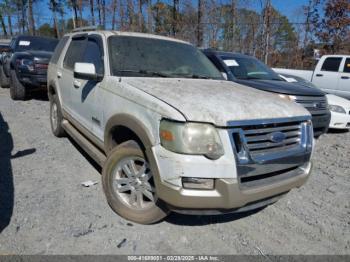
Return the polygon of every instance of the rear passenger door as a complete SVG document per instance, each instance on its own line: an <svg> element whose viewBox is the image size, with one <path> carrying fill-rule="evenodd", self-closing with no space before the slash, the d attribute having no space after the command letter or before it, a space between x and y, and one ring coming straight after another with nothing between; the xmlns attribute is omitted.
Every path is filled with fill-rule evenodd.
<svg viewBox="0 0 350 262"><path fill-rule="evenodd" d="M341 66L342 69L340 74L339 77L338 91L338 95L344 97L348 99L350 99L350 57L346 57L345 59L344 57L344 62Z"/></svg>
<svg viewBox="0 0 350 262"><path fill-rule="evenodd" d="M325 92L334 94L338 94L339 71L339 69L342 61L342 57L327 57L323 62L323 64L319 67L317 67L314 73L312 82L318 87L325 91Z"/></svg>

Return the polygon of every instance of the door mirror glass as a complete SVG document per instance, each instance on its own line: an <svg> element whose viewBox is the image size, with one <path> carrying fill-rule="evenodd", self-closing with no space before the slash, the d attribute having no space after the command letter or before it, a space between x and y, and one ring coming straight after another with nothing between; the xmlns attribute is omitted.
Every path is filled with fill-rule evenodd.
<svg viewBox="0 0 350 262"><path fill-rule="evenodd" d="M74 66L74 78L76 78L88 80L101 81L102 79L102 75L96 74L96 70L94 64L90 63L75 63Z"/></svg>
<svg viewBox="0 0 350 262"><path fill-rule="evenodd" d="M225 72L221 72L221 73L225 80L228 80L228 77L226 73Z"/></svg>

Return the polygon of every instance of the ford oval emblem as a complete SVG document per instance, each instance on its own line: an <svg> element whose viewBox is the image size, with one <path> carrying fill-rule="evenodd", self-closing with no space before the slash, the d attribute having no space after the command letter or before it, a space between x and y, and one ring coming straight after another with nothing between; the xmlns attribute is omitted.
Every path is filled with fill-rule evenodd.
<svg viewBox="0 0 350 262"><path fill-rule="evenodd" d="M279 132L274 132L269 135L269 137L270 141L276 143L280 143L284 141L286 137L287 136L283 133L278 131Z"/></svg>

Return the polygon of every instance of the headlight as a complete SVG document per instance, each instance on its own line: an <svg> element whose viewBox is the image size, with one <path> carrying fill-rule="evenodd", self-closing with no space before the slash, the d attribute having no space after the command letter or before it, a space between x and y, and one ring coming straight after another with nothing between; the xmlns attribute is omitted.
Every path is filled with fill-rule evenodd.
<svg viewBox="0 0 350 262"><path fill-rule="evenodd" d="M329 105L329 107L330 111L340 113L346 114L346 112L344 108L340 106L334 105Z"/></svg>
<svg viewBox="0 0 350 262"><path fill-rule="evenodd" d="M28 59L17 59L17 64L18 66L22 66L26 67L29 71L34 71L34 64L32 60Z"/></svg>
<svg viewBox="0 0 350 262"><path fill-rule="evenodd" d="M188 154L203 155L211 159L217 159L221 157L224 153L221 141L217 131L215 127L209 124L197 123L184 123L162 120L160 124L160 138L162 146L171 151L178 153Z"/></svg>
<svg viewBox="0 0 350 262"><path fill-rule="evenodd" d="M292 95L278 94L279 97L290 101L295 101L296 97Z"/></svg>

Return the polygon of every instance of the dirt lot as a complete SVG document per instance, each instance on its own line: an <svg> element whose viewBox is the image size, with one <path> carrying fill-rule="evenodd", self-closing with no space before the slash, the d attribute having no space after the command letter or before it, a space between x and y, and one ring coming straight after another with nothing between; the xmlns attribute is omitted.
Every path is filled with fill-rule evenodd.
<svg viewBox="0 0 350 262"><path fill-rule="evenodd" d="M101 183L89 188L82 187L81 182L88 180L100 181L99 171L87 157L67 138L59 139L52 136L49 124L49 103L40 97L23 102L10 101L8 89L0 89L0 254L204 254L350 254L350 132L338 132L325 135L318 140L314 157L314 169L311 178L302 188L292 191L276 204L261 211L246 214L202 217L172 214L168 219L155 225L146 226L130 223L113 213L106 202L102 192Z"/></svg>

